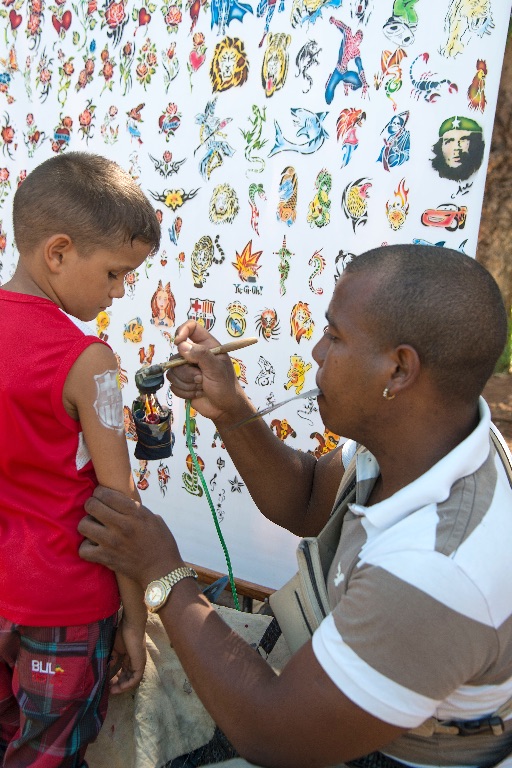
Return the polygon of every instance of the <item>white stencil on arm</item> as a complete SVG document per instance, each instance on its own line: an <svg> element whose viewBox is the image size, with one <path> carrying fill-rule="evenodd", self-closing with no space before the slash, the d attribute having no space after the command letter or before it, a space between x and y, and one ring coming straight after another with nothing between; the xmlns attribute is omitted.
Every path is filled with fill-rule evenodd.
<svg viewBox="0 0 512 768"><path fill-rule="evenodd" d="M76 468L78 471L88 464L91 459L91 455L90 454L82 432L78 433L78 446L76 456L75 458Z"/></svg>
<svg viewBox="0 0 512 768"><path fill-rule="evenodd" d="M97 389L97 397L93 405L96 412L102 425L107 428L122 432L124 428L123 419L123 405L117 370L108 370L103 373L94 376Z"/></svg>

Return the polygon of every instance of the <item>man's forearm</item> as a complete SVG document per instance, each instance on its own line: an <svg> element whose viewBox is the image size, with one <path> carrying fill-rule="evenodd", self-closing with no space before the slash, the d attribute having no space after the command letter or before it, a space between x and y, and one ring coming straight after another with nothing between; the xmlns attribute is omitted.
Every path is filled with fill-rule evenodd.
<svg viewBox="0 0 512 768"><path fill-rule="evenodd" d="M312 492L316 461L312 455L298 451L284 444L269 428L261 417L247 424L237 428L234 424L216 423L224 444L258 508L268 519L298 535L304 535L304 524L308 511ZM248 407L245 415L250 417L251 411Z"/></svg>
<svg viewBox="0 0 512 768"><path fill-rule="evenodd" d="M177 584L176 591L159 614L171 642L195 691L214 720L241 756L258 765L310 768L336 764L372 751L397 737L402 731L380 722L357 708L327 677L316 661L310 644L306 644L288 663L278 677L259 654L224 623L190 578Z"/></svg>

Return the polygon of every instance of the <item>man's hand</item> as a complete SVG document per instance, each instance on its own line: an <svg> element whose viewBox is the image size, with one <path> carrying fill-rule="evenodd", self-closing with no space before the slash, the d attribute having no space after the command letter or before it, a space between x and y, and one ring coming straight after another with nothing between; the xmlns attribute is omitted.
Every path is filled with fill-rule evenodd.
<svg viewBox="0 0 512 768"><path fill-rule="evenodd" d="M169 369L166 376L170 382L172 392L183 399L189 399L194 409L202 415L215 421L236 422L251 414L254 410L237 380L229 355L212 355L209 350L220 343L194 320L189 320L178 328L175 338L179 353L191 364Z"/></svg>
<svg viewBox="0 0 512 768"><path fill-rule="evenodd" d="M161 577L184 564L171 531L161 517L153 514L150 510L119 492L98 486L85 505L88 516L81 520L78 527L79 532L86 538L80 546L79 553L83 559L101 564L132 579L144 589L150 581Z"/></svg>

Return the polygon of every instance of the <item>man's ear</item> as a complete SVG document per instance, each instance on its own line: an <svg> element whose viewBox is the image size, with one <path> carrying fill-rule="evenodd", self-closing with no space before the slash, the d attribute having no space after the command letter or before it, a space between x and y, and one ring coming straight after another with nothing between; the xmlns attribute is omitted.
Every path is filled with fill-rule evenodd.
<svg viewBox="0 0 512 768"><path fill-rule="evenodd" d="M395 367L388 384L389 392L395 395L407 389L416 382L420 374L421 368L421 364L419 356L416 350L411 346L407 344L402 344L395 348L393 355L394 359Z"/></svg>
<svg viewBox="0 0 512 768"><path fill-rule="evenodd" d="M71 239L67 234L56 234L49 237L44 246L44 256L45 262L49 270L54 274L60 273L65 260L72 252L76 252Z"/></svg>

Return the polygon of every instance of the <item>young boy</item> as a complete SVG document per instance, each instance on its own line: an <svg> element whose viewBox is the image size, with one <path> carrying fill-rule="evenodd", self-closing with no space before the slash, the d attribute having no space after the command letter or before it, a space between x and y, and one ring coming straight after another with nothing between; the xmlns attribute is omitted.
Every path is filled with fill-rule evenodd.
<svg viewBox="0 0 512 768"><path fill-rule="evenodd" d="M77 556L81 539L76 528L84 513L83 505L98 482L138 499L133 480L123 426L123 407L114 352L85 325L124 294L124 277L160 245L160 226L150 203L131 177L112 161L89 153L71 152L48 159L31 172L15 193L13 208L14 235L20 256L13 278L0 289L0 343L5 355L0 379L1 407L0 416L0 760L5 768L79 768L86 765L84 756L87 744L95 739L106 714L108 691L107 674L116 628L120 592L124 610L115 650L128 657L110 689L116 693L135 687L141 680L145 662L145 609L139 587L121 576L117 581L109 569L85 562Z"/></svg>

